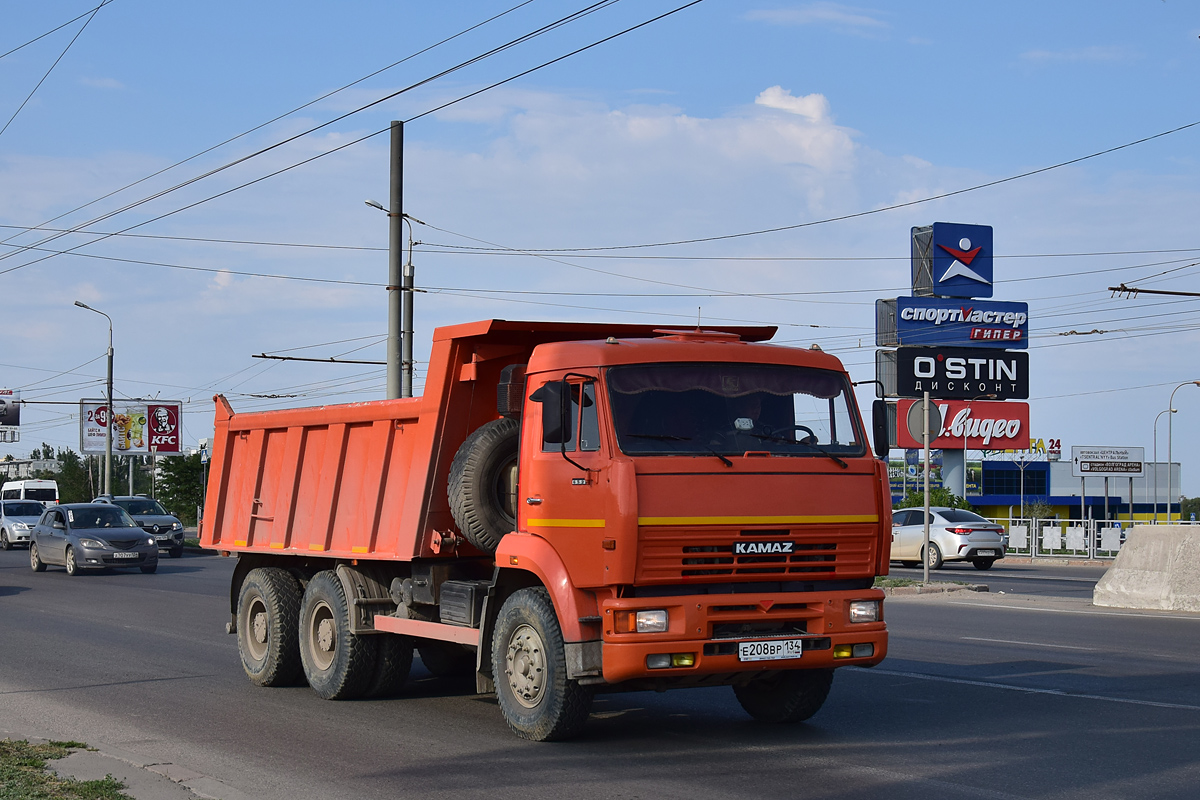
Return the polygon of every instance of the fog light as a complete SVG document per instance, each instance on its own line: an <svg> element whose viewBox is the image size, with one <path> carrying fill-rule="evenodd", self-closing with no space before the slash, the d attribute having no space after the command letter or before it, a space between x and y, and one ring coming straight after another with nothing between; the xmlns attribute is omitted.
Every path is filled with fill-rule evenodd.
<svg viewBox="0 0 1200 800"><path fill-rule="evenodd" d="M691 667L695 665L695 653L677 653L671 655L671 665L674 667Z"/></svg>
<svg viewBox="0 0 1200 800"><path fill-rule="evenodd" d="M646 664L648 669L662 669L671 667L672 657L670 654L653 654L646 657Z"/></svg>
<svg viewBox="0 0 1200 800"><path fill-rule="evenodd" d="M880 609L880 604L878 600L858 600L852 601L849 605L849 620L853 623L875 622L879 621Z"/></svg>
<svg viewBox="0 0 1200 800"><path fill-rule="evenodd" d="M838 645L833 648L833 657L836 659L853 657L853 645Z"/></svg>
<svg viewBox="0 0 1200 800"><path fill-rule="evenodd" d="M874 653L874 647L872 643L862 643L853 645L853 657L858 658L871 657Z"/></svg>

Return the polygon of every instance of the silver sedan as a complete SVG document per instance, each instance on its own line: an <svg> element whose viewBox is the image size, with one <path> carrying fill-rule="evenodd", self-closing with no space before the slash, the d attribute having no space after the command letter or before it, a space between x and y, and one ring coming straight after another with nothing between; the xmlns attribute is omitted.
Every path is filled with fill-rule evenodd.
<svg viewBox="0 0 1200 800"><path fill-rule="evenodd" d="M971 511L934 506L930 511L930 545L927 553L922 553L924 537L924 515L922 507L897 510L893 515L891 558L909 566L916 566L925 557L931 569L938 569L947 561L969 561L976 569L989 570L995 561L1004 557L1007 543L1007 536L1003 527Z"/></svg>

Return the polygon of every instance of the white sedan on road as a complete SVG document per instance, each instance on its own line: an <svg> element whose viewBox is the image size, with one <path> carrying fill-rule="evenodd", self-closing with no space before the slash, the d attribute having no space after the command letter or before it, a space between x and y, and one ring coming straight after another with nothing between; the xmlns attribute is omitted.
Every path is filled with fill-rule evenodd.
<svg viewBox="0 0 1200 800"><path fill-rule="evenodd" d="M28 500L0 500L0 550L8 550L18 544L28 546L31 531L46 508L40 502Z"/></svg>
<svg viewBox="0 0 1200 800"><path fill-rule="evenodd" d="M922 553L924 537L924 514L922 508L898 509L893 515L891 559L900 561L906 566L916 566L926 556L930 569L938 569L947 561L969 561L979 570L989 570L995 561L1004 557L1007 543L1007 535L1003 527L971 511L934 506L930 510L930 546L927 554Z"/></svg>

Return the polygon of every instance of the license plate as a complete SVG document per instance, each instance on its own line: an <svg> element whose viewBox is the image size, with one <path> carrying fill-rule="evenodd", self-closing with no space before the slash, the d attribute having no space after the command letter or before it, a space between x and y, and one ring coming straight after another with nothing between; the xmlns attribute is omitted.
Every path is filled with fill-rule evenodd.
<svg viewBox="0 0 1200 800"><path fill-rule="evenodd" d="M135 559L139 557L139 553L125 552L116 552L113 557L120 559Z"/></svg>
<svg viewBox="0 0 1200 800"><path fill-rule="evenodd" d="M157 541L162 541L166 540L170 538L170 534L155 534L154 537Z"/></svg>
<svg viewBox="0 0 1200 800"><path fill-rule="evenodd" d="M996 556L996 550L979 550L976 555L983 556Z"/></svg>
<svg viewBox="0 0 1200 800"><path fill-rule="evenodd" d="M740 642L738 646L739 662L791 659L802 657L803 639L791 639L789 640L771 640Z"/></svg>

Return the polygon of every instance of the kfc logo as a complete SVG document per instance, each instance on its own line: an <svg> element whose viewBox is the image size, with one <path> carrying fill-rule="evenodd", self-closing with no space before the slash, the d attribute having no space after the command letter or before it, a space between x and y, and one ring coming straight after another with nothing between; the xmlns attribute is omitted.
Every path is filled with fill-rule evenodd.
<svg viewBox="0 0 1200 800"><path fill-rule="evenodd" d="M178 413L176 407L161 405L149 405L147 409L149 417L150 437L149 445L160 452L180 452L180 439Z"/></svg>

